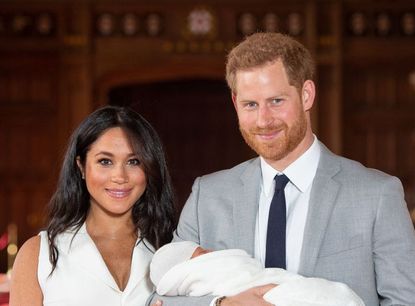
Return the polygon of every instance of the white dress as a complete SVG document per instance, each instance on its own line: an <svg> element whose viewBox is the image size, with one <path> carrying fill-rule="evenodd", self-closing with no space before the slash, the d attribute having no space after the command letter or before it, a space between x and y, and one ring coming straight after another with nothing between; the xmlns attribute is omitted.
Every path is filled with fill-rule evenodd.
<svg viewBox="0 0 415 306"><path fill-rule="evenodd" d="M57 236L56 242L59 252L59 257L56 269L51 276L49 276L52 267L49 260L49 248L47 234L44 230L39 234L41 238L38 269L38 279L43 295L43 305L48 306L108 306L137 306L144 305L154 289L149 278L149 265L152 258L154 249L149 242L145 240L138 242L133 251L130 278L124 291L120 291L116 283L108 269L102 257L88 233L87 233L85 223L74 237L74 231L68 231Z"/></svg>

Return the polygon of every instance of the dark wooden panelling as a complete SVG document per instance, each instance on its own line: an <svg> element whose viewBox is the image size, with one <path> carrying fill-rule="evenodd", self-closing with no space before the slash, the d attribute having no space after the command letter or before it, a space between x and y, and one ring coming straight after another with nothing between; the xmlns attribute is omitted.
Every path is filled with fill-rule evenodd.
<svg viewBox="0 0 415 306"><path fill-rule="evenodd" d="M411 85L409 76L415 69L415 63L403 61L399 58L379 64L379 59L374 58L372 63L350 62L345 67L343 99L344 123L344 150L346 155L361 162L370 167L376 168L397 176L401 179L405 188L408 206L411 210L415 209L414 194L415 167L414 158L415 154L414 147L415 123L415 88Z"/></svg>
<svg viewBox="0 0 415 306"><path fill-rule="evenodd" d="M8 224L13 223L17 225L20 244L36 232L43 224L44 209L52 192L57 177L56 164L58 157L58 137L57 128L58 90L59 86L57 61L56 57L39 54L35 55L15 53L13 54L3 53L9 61L0 61L0 82L2 88L0 96L0 145L1 149L0 168L0 200L1 222L0 231L6 230ZM1 270L5 269L2 264Z"/></svg>

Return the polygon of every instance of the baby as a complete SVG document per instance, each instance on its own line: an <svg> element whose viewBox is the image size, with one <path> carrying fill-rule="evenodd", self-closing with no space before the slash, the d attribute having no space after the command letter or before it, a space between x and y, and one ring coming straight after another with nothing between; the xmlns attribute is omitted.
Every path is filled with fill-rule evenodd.
<svg viewBox="0 0 415 306"><path fill-rule="evenodd" d="M150 266L150 277L159 295L176 296L201 296L205 295L226 296L231 296L253 287L268 284L278 285L264 295L264 299L271 304L287 306L315 306L319 305L334 306L364 306L363 302L349 287L344 284L317 278L308 278L277 268L263 268L259 261L249 256L245 251L237 249L214 251L205 250L193 242L185 241L172 243L162 247L155 253Z"/></svg>

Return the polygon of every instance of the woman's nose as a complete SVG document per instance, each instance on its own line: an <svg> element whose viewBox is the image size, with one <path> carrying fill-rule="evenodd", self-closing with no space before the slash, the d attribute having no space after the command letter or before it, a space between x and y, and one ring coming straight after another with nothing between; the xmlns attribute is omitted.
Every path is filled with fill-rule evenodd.
<svg viewBox="0 0 415 306"><path fill-rule="evenodd" d="M119 166L115 167L112 173L111 179L113 182L121 184L124 183L128 182L128 174L124 166Z"/></svg>

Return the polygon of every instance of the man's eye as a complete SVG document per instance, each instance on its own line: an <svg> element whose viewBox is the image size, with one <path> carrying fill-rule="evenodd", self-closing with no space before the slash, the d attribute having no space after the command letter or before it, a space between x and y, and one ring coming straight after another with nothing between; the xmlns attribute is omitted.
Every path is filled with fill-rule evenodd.
<svg viewBox="0 0 415 306"><path fill-rule="evenodd" d="M280 99L276 98L272 100L272 103L275 104L280 104L283 100L284 99Z"/></svg>
<svg viewBox="0 0 415 306"><path fill-rule="evenodd" d="M140 163L141 162L137 159L130 159L128 162L129 165L139 165Z"/></svg>
<svg viewBox="0 0 415 306"><path fill-rule="evenodd" d="M252 108L256 107L257 103L255 102L249 102L244 105L248 108Z"/></svg>
<svg viewBox="0 0 415 306"><path fill-rule="evenodd" d="M98 163L104 166L107 166L112 164L111 160L107 159L102 159L98 160Z"/></svg>

